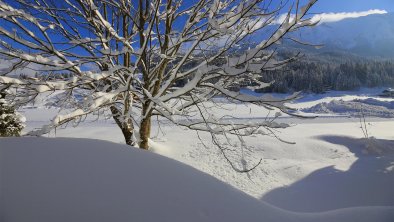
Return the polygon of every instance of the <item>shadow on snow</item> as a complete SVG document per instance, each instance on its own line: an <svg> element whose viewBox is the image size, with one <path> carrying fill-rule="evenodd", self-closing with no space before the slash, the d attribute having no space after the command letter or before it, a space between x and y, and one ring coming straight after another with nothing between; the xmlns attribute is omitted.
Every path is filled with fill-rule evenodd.
<svg viewBox="0 0 394 222"><path fill-rule="evenodd" d="M262 197L262 200L284 209L301 212L316 212L332 210L342 208L362 206L394 206L394 140L382 140L374 139L374 143L382 151L380 155L374 154L369 154L364 152L366 145L365 139L358 139L349 137L335 136L322 136L316 138L329 143L345 146L358 158L347 171L341 171L334 168L334 166L329 166L315 171L304 178L286 187L278 188L273 190Z"/></svg>

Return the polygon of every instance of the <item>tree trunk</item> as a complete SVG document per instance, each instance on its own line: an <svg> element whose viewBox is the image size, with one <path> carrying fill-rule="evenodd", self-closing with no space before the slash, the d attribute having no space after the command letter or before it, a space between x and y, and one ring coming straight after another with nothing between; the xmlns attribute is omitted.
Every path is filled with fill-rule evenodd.
<svg viewBox="0 0 394 222"><path fill-rule="evenodd" d="M128 145L133 146L135 146L135 141L133 139L133 131L131 131L126 128L121 128L121 130L125 139L125 143Z"/></svg>
<svg viewBox="0 0 394 222"><path fill-rule="evenodd" d="M134 138L133 132L134 133L133 129L133 125L131 119L129 119L126 121L120 121L118 118L120 114L119 110L116 107L112 106L110 108L113 118L118 126L121 130L125 140L125 143L128 145L133 146L136 144L133 138Z"/></svg>
<svg viewBox="0 0 394 222"><path fill-rule="evenodd" d="M151 125L151 118L149 115L141 121L140 132L139 130L140 136L140 142L139 147L142 149L148 150L149 148L148 141L150 137Z"/></svg>

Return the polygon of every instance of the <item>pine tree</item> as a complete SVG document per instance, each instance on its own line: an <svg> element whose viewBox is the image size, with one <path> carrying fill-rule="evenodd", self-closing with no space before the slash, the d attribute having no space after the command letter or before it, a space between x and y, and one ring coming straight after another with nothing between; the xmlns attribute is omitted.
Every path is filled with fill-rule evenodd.
<svg viewBox="0 0 394 222"><path fill-rule="evenodd" d="M20 136L20 134L25 125L24 124L25 119L22 115L15 111L14 107L13 107L6 102L5 97L5 92L0 92L0 137Z"/></svg>

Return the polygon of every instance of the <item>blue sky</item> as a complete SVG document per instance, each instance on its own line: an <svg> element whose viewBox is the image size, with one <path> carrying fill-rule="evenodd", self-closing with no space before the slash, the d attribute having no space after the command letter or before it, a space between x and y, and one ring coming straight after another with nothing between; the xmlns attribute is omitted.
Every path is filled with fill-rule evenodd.
<svg viewBox="0 0 394 222"><path fill-rule="evenodd" d="M319 0L314 6L311 11L313 13L343 12L366 11L372 9L378 9L385 10L388 12L394 12L394 0Z"/></svg>

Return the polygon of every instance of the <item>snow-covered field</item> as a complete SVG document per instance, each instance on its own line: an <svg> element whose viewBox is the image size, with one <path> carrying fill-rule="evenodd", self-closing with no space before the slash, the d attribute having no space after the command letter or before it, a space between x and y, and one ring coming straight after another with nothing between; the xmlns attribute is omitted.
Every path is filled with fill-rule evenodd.
<svg viewBox="0 0 394 222"><path fill-rule="evenodd" d="M210 176L178 162L164 157L125 146L102 141L83 139L57 138L53 139L41 138L10 138L0 140L1 176L0 221L9 222L71 222L143 221L150 222L158 221L179 222L255 221L288 222L350 222L390 221L394 216L393 207L360 207L343 209L321 213L299 213L287 211L257 200Z"/></svg>
<svg viewBox="0 0 394 222"><path fill-rule="evenodd" d="M284 209L287 213L282 213L287 216L288 211L303 213L320 213L301 215L325 215L330 218L331 213L321 213L341 209L336 212L348 212L346 219L329 219L325 221L394 221L394 119L380 118L389 116L372 115L371 119L366 111L366 122L369 134L374 138L366 140L360 126L360 119L351 114L359 113L359 109L347 109L345 113L326 112L320 118L301 120L284 115L278 119L293 126L276 133L283 139L296 143L295 145L283 143L274 138L261 136L248 138L247 142L253 151L239 149L240 145L234 140L233 146L237 150L233 156L236 166L242 166L239 158L242 154L250 166L262 159L262 163L254 170L245 175L234 171L215 147L210 144L210 136L202 133L199 140L196 132L172 125L165 121L153 123L151 146L154 152L182 162L208 174L262 201L262 209L273 208L265 203ZM66 137L99 139L123 144L122 135L112 120L108 120L88 118L77 127L70 126L50 133L47 137ZM393 99L375 97L377 90L365 90L361 92L348 93L334 92L323 95L309 95L289 105L300 110L307 109L312 110L311 107L334 100L349 101L371 99L367 104L393 112ZM48 108L36 103L34 107L26 107L20 110L27 118L27 131L44 124L54 116L58 110L54 108ZM227 108L226 112L237 117L254 119L266 115L266 111L255 106L239 105L230 105L223 102L223 106ZM259 218L277 218L268 221L289 221L283 218L266 216L262 213L256 213L257 209L253 207L250 218ZM378 216L380 209L387 213L375 220L364 216ZM298 221L298 216L288 216L294 221ZM239 195L253 202L250 197ZM251 208L245 205L240 210ZM324 221L310 216L316 221ZM94 147L88 151L94 153ZM307 216L300 221L307 221ZM279 212L275 209L269 212ZM361 217L360 212L364 212Z"/></svg>

